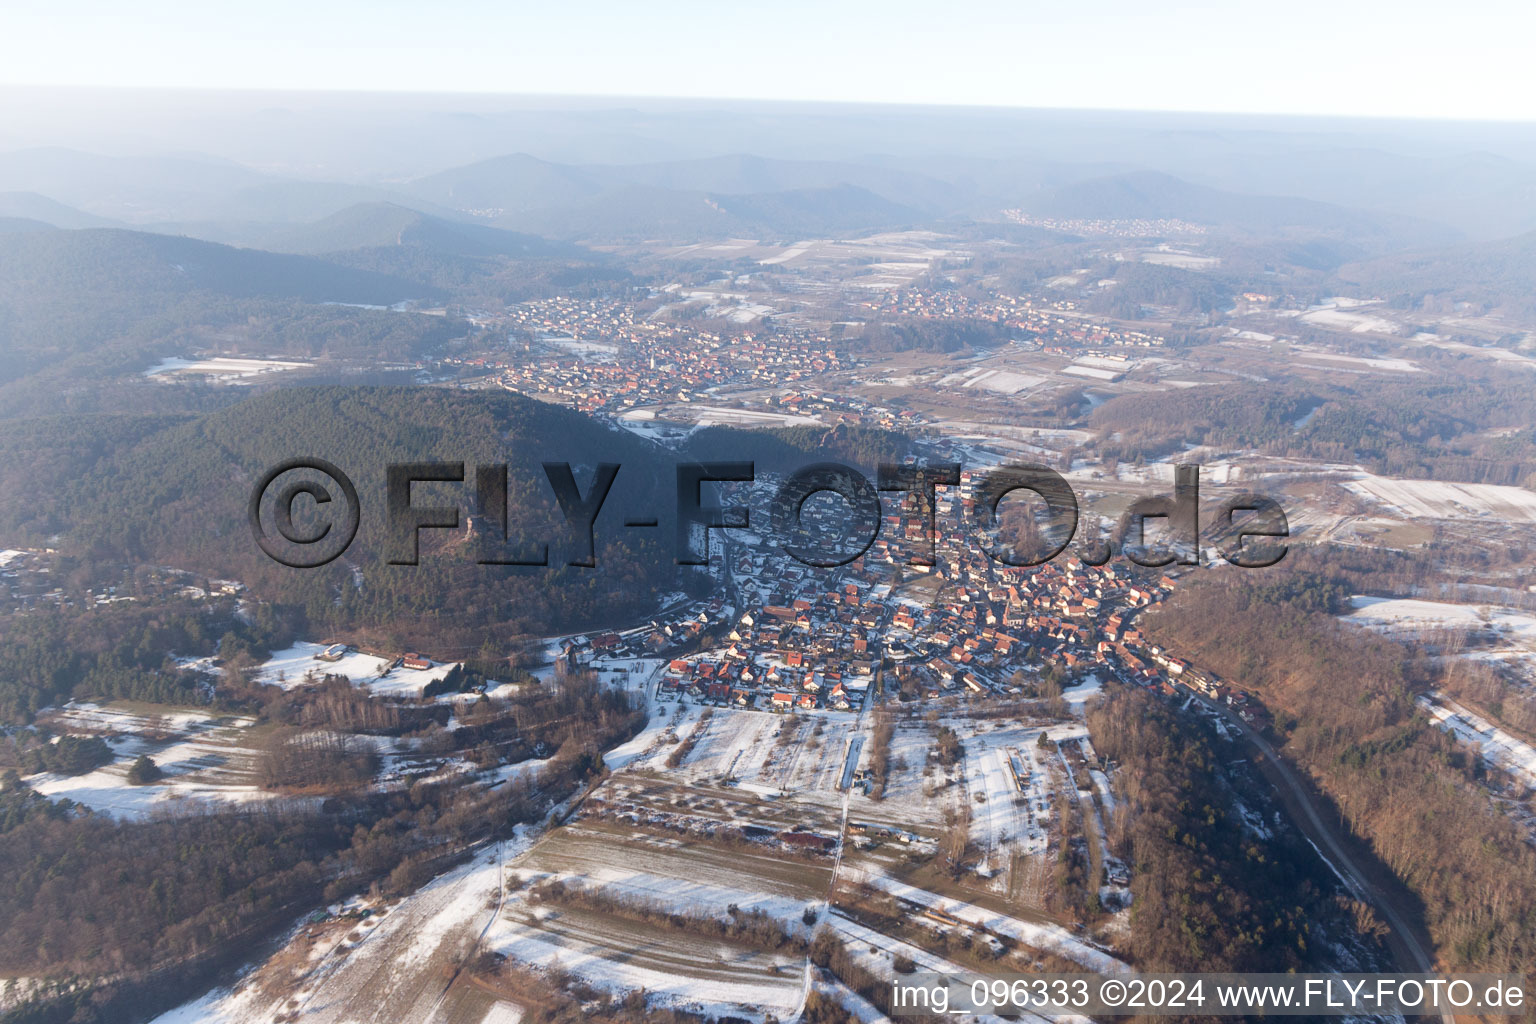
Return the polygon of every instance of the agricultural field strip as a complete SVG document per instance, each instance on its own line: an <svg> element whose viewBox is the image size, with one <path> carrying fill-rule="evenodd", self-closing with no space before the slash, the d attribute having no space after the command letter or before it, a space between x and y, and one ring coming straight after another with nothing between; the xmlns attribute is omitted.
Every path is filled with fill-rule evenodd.
<svg viewBox="0 0 1536 1024"><path fill-rule="evenodd" d="M1034 923L984 909L973 904L949 898L909 885L882 873L852 869L854 880L865 882L911 903L942 911L965 922L1036 949L1053 952L1093 970L1106 973L1130 971L1129 966L1109 953L1075 936L1060 926Z"/></svg>
<svg viewBox="0 0 1536 1024"><path fill-rule="evenodd" d="M486 936L485 947L527 965L576 972L592 985L618 991L644 988L649 996L677 1005L708 1004L754 1011L766 1007L787 1015L800 1005L803 993L802 958L763 953L720 941L581 910L532 908L515 898Z"/></svg>
<svg viewBox="0 0 1536 1024"><path fill-rule="evenodd" d="M1409 517L1417 519L1463 519L1469 515L1522 523L1536 522L1536 491L1514 486L1397 479L1362 473L1342 485L1351 492L1390 507Z"/></svg>
<svg viewBox="0 0 1536 1024"><path fill-rule="evenodd" d="M823 898L830 878L830 866L786 857L775 850L722 846L639 835L626 838L625 833L573 825L557 830L515 864L518 872L557 874L570 873L601 877L603 872L690 880L699 885L740 892L760 892L804 903Z"/></svg>
<svg viewBox="0 0 1536 1024"><path fill-rule="evenodd" d="M880 975L894 977L893 960L899 956L910 960L919 972L944 974L962 979L976 977L976 969L964 967L905 941L867 927L834 910L828 915L827 923L843 940L853 958L866 968ZM1072 1015L1053 1016L1024 1012L1016 1019L1027 1021L1061 1021L1073 1024L1092 1024L1089 1018ZM1003 1024L1003 1019L994 1015L968 1015L970 1019L989 1024Z"/></svg>
<svg viewBox="0 0 1536 1024"><path fill-rule="evenodd" d="M695 913L717 917L724 916L729 906L736 906L743 912L760 911L780 921L792 932L806 933L800 914L815 901L777 892L770 888L729 887L695 879L603 866L585 866L579 870L553 872L513 871L526 883L536 883L547 880L589 886L632 902L654 907L669 913Z"/></svg>

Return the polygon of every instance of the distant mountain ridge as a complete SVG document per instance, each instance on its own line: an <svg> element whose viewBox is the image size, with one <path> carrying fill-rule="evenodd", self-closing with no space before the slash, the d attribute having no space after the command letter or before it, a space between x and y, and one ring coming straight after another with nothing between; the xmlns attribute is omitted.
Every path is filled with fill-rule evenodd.
<svg viewBox="0 0 1536 1024"><path fill-rule="evenodd" d="M660 237L804 234L868 230L923 222L964 205L959 191L937 179L895 170L831 162L774 160L746 155L650 164L567 166L517 153L442 172L404 186L413 195L504 226L556 237Z"/></svg>
<svg viewBox="0 0 1536 1024"><path fill-rule="evenodd" d="M136 222L176 219L184 214L190 199L217 196L270 179L265 173L217 159L174 156L110 156L57 147L47 147L0 153L0 192L33 192L93 215L122 217L131 211ZM81 224L61 225L72 227L101 226Z"/></svg>
<svg viewBox="0 0 1536 1024"><path fill-rule="evenodd" d="M749 154L638 164L561 165L523 154L512 154L437 173L405 185L405 192L454 209L511 212L565 206L607 192L637 187L675 191L741 195L856 186L897 204L945 213L965 205L965 191L932 176L879 166L842 162L773 159Z"/></svg>
<svg viewBox="0 0 1536 1024"><path fill-rule="evenodd" d="M1018 207L1035 216L1063 219L1178 219L1243 233L1351 240L1350 258L1451 244L1461 236L1438 223L1366 208L1376 203L1341 205L1262 192L1262 185L1284 188L1285 175L1264 177L1252 194L1199 184L1163 171L1136 169L1132 149L1123 162L1016 157L915 160L880 156L835 160L770 157L744 153L635 163L557 163L521 152L497 156L400 182L345 182L281 177L206 157L116 157L55 149L0 153L0 190L34 195L0 204L0 215L72 227L112 226L80 219L111 216L143 228L246 246L304 252L379 247L387 217L370 226L338 222L314 229L338 233L334 242L308 238L306 228L360 206L395 206L438 219L577 241L656 239L674 242L737 235L780 238L996 219L1001 209ZM447 238L441 224L415 230L421 245L461 255L502 251L507 240ZM1500 164L1483 172L1490 184L1525 195L1521 166ZM1142 155L1155 157L1173 143L1165 140ZM1447 189L1431 180L1422 187L1439 196ZM1227 152L1216 141L1207 143L1217 156Z"/></svg>
<svg viewBox="0 0 1536 1024"><path fill-rule="evenodd" d="M1179 220L1204 226L1227 227L1254 233L1273 233L1292 228L1349 235L1364 245L1441 244L1457 239L1457 232L1438 224L1395 214L1368 212L1295 197L1248 195L1195 184L1160 172L1139 171L1091 179L1040 191L1021 200L1021 209L1034 216L1061 219L1121 220Z"/></svg>
<svg viewBox="0 0 1536 1024"><path fill-rule="evenodd" d="M35 192L2 192L0 196L0 217L34 220L56 228L73 229L100 227L123 227L120 223L90 214Z"/></svg>
<svg viewBox="0 0 1536 1024"><path fill-rule="evenodd" d="M441 172L409 183L404 190L416 197L480 217L494 219L506 214L564 206L591 198L603 190L602 185L579 169L549 162L524 154L509 154Z"/></svg>
<svg viewBox="0 0 1536 1024"><path fill-rule="evenodd" d="M606 238L682 240L734 237L802 237L830 233L853 233L925 223L928 219L917 211L890 202L854 185L747 195L689 192L638 185L603 193L581 204L549 210L533 211L504 219L525 229L551 237L575 239Z"/></svg>
<svg viewBox="0 0 1536 1024"><path fill-rule="evenodd" d="M0 234L16 234L60 230L53 225L32 218L0 216Z"/></svg>
<svg viewBox="0 0 1536 1024"><path fill-rule="evenodd" d="M1411 307L1432 299L1447 302L1468 302L1521 315L1536 315L1536 230L1496 241L1466 243L1356 262L1339 268L1337 276L1348 284Z"/></svg>
<svg viewBox="0 0 1536 1024"><path fill-rule="evenodd" d="M372 202L353 205L313 223L290 229L275 236L268 247L277 252L318 255L360 249L402 246L416 246L445 254L470 257L557 258L579 258L592 255L583 250L537 237L484 225L445 219L390 202Z"/></svg>

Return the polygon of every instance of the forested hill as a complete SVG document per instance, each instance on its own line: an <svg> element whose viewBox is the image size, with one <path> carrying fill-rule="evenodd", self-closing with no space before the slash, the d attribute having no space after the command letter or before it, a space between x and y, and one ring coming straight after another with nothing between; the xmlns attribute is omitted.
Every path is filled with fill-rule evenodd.
<svg viewBox="0 0 1536 1024"><path fill-rule="evenodd" d="M1094 410L1090 421L1106 457L1122 461L1164 458L1200 445L1222 450L1253 449L1274 455L1358 464L1380 474L1413 478L1521 486L1536 485L1536 433L1527 426L1536 419L1536 396L1525 380L1471 361L1461 354L1425 348L1419 360L1431 373L1402 375L1363 393L1344 384L1301 387L1243 383L1221 388L1189 389L1173 404L1162 396L1135 394L1118 395ZM1455 388L1445 384L1446 378L1460 378Z"/></svg>
<svg viewBox="0 0 1536 1024"><path fill-rule="evenodd" d="M1384 555L1361 550L1341 557L1336 547L1329 555L1304 554L1269 572L1254 574L1216 570L1178 588L1173 598L1143 620L1151 637L1200 666L1257 694L1274 715L1278 749L1296 763L1346 826L1395 878L1388 892L1424 921L1443 970L1529 973L1536 968L1536 856L1522 832L1477 780L1486 771L1475 752L1435 727L1414 704L1415 693L1438 682L1446 668L1412 649L1341 624L1335 615L1358 589L1360 572L1379 581Z"/></svg>
<svg viewBox="0 0 1536 1024"><path fill-rule="evenodd" d="M576 259L591 258L593 254L577 247L553 242L538 237L478 224L451 221L388 202L357 204L314 223L291 229L275 236L268 247L279 252L317 254L369 248L411 246L445 254L473 257L552 258Z"/></svg>
<svg viewBox="0 0 1536 1024"><path fill-rule="evenodd" d="M0 193L0 217L25 219L43 223L48 227L69 229L117 227L121 225L108 219L89 214L34 192L7 191Z"/></svg>
<svg viewBox="0 0 1536 1024"><path fill-rule="evenodd" d="M287 388L252 397L232 407L197 417L61 417L0 423L0 530L10 543L37 543L58 535L56 545L83 561L167 564L212 576L242 579L268 599L304 605L315 628L373 627L433 649L478 648L485 627L505 635L611 624L646 612L658 594L676 588L672 546L673 470L650 443L571 411L506 393L423 388ZM516 569L476 564L480 552L461 532L424 531L420 566L386 565L386 464L435 460L466 462L465 484L416 485L412 500L419 505L458 505L462 525L474 507L475 465L508 464L510 521L539 542L549 540L551 569ZM345 557L319 569L284 569L258 550L246 518L247 501L259 477L274 464L303 455L332 461L354 480L360 499L362 527ZM570 461L585 494L594 464L613 461L623 466L598 521L597 568L566 568L565 528L540 464ZM621 525L629 515L660 518L657 528L625 530Z"/></svg>
<svg viewBox="0 0 1536 1024"><path fill-rule="evenodd" d="M177 295L202 291L238 298L292 298L301 300L385 304L423 297L418 287L401 280L333 265L305 257L238 248L182 237L116 229L86 229L10 235L0 240L0 302L33 308L75 301L92 291L125 311L152 308Z"/></svg>
<svg viewBox="0 0 1536 1024"><path fill-rule="evenodd" d="M327 263L418 284L416 291L476 306L495 306L534 297L624 286L631 274L606 256L579 246L496 227L437 216L387 201L356 204L313 223L258 234L260 247L282 252L320 254Z"/></svg>
<svg viewBox="0 0 1536 1024"><path fill-rule="evenodd" d="M1536 312L1536 294L1531 285L1536 276L1536 232L1528 232L1517 236L1493 241L1483 241L1404 254L1394 254L1340 268L1338 275L1345 285L1388 297L1399 308L1452 311L1462 302L1515 317L1528 317Z"/></svg>
<svg viewBox="0 0 1536 1024"><path fill-rule="evenodd" d="M407 299L436 299L435 288L394 276L303 257L236 248L186 238L111 229L0 231L0 416L97 407L89 401L92 386L109 378L140 373L166 357L220 349L309 358L326 355L392 360L410 358L462 332L462 326L444 318L348 307L329 303L384 305Z"/></svg>
<svg viewBox="0 0 1536 1024"><path fill-rule="evenodd" d="M0 233L0 354L0 381L17 378L41 366L99 346L149 322L164 333L198 310L260 300L386 304L424 296L428 289L400 279L295 256L240 249L184 238L110 229Z"/></svg>
<svg viewBox="0 0 1536 1024"><path fill-rule="evenodd" d="M1133 220L1173 219L1245 232L1268 234L1296 229L1343 237L1374 252L1389 251L1406 246L1444 244L1457 239L1457 232L1438 224L1400 215L1346 208L1327 203L1284 196L1249 195L1202 186L1160 172L1138 171L1070 183L1024 197L1020 204L1025 211L1040 217Z"/></svg>
<svg viewBox="0 0 1536 1024"><path fill-rule="evenodd" d="M853 185L758 194L728 195L640 186L626 186L567 207L505 215L507 226L553 238L580 239L682 239L744 237L786 238L828 233L853 233L926 224L925 216Z"/></svg>

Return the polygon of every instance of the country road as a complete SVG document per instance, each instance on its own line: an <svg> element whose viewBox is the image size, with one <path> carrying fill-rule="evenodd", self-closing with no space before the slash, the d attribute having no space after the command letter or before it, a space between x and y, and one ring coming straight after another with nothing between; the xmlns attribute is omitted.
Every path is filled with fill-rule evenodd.
<svg viewBox="0 0 1536 1024"><path fill-rule="evenodd" d="M1374 885L1349 850L1337 828L1319 813L1307 788L1293 770L1267 740L1228 708L1196 694L1201 704L1221 715L1226 724L1240 733L1260 754L1259 765L1265 776L1275 785L1292 816L1305 835L1351 890L1381 913L1390 928L1388 943L1401 969L1406 972L1433 972L1434 960L1398 908ZM1444 1024L1454 1024L1454 1015L1443 1012L1439 1015Z"/></svg>

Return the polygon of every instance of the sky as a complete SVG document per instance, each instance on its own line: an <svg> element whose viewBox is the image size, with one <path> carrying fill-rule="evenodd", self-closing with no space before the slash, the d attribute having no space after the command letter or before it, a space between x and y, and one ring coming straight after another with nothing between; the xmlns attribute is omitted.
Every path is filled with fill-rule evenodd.
<svg viewBox="0 0 1536 1024"><path fill-rule="evenodd" d="M1095 4L1029 0L775 0L769 3L614 0L435 0L271 0L246 4L180 0L44 0L0 1L0 84L384 91L725 98L1512 120L1536 120L1536 64L1528 56L1536 30L1536 5L1526 0L1356 2L1339 0L1149 2L1145 0L1102 0Z"/></svg>

